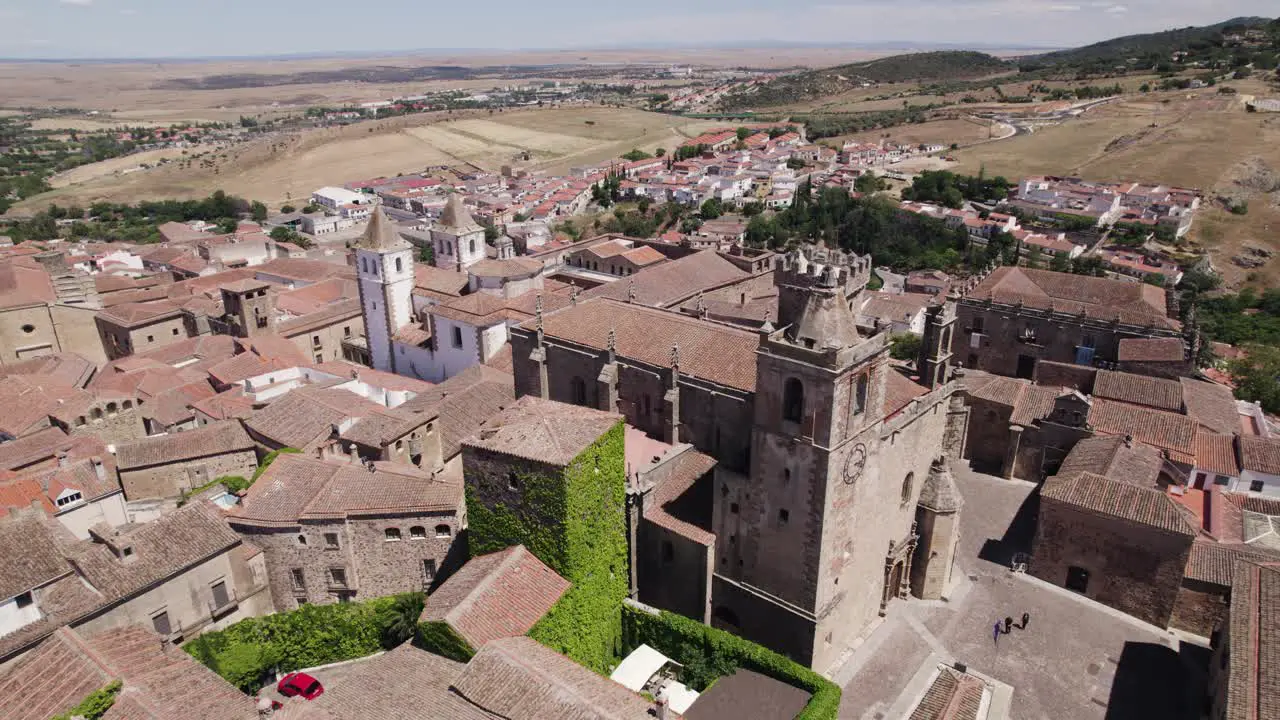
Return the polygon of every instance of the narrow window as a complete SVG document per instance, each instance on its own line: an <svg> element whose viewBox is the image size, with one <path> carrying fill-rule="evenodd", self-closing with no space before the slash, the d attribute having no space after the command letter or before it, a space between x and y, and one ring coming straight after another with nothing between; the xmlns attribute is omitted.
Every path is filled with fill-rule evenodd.
<svg viewBox="0 0 1280 720"><path fill-rule="evenodd" d="M461 328L455 326L452 330L452 342L454 348L462 348L463 344L463 337Z"/></svg>
<svg viewBox="0 0 1280 720"><path fill-rule="evenodd" d="M800 380L796 378L788 378L784 384L783 407L783 417L784 421L800 423L804 414L804 389Z"/></svg>
<svg viewBox="0 0 1280 720"><path fill-rule="evenodd" d="M305 581L305 571L301 568L291 568L291 582L293 590L305 590L306 586Z"/></svg>
<svg viewBox="0 0 1280 720"><path fill-rule="evenodd" d="M452 536L452 528L446 524L440 524L435 527L435 533L437 538L448 538Z"/></svg>
<svg viewBox="0 0 1280 720"><path fill-rule="evenodd" d="M856 381L854 401L854 410L855 414L859 414L865 411L869 386L869 375L865 373L859 375Z"/></svg>
<svg viewBox="0 0 1280 720"><path fill-rule="evenodd" d="M476 253L476 243L474 238L469 241L469 253L474 254Z"/></svg>
<svg viewBox="0 0 1280 720"><path fill-rule="evenodd" d="M434 580L436 573L436 564L434 559L425 559L423 562L423 567L424 579L427 584Z"/></svg>
<svg viewBox="0 0 1280 720"><path fill-rule="evenodd" d="M226 606L230 603L230 597L227 591L227 587L225 581L220 580L211 586L211 591L213 599L213 604L215 608L222 608Z"/></svg>
<svg viewBox="0 0 1280 720"><path fill-rule="evenodd" d="M784 526L788 524L789 518L789 511L786 509L780 509L778 513L778 522L780 526Z"/></svg>
<svg viewBox="0 0 1280 720"><path fill-rule="evenodd" d="M401 541L401 534L399 528L387 528L385 531L385 541L390 542Z"/></svg>
<svg viewBox="0 0 1280 720"><path fill-rule="evenodd" d="M901 489L901 504L905 505L910 501L912 494L914 478L914 472L909 472L904 478Z"/></svg>
<svg viewBox="0 0 1280 720"><path fill-rule="evenodd" d="M521 486L520 481L515 472L511 472L508 476L508 489L512 491L519 491Z"/></svg>
<svg viewBox="0 0 1280 720"><path fill-rule="evenodd" d="M326 547L328 549L338 549L340 548L338 533L325 533L324 536Z"/></svg>
<svg viewBox="0 0 1280 720"><path fill-rule="evenodd" d="M307 545L307 539L305 535L299 534L297 537L297 543L301 546Z"/></svg>
<svg viewBox="0 0 1280 720"><path fill-rule="evenodd" d="M172 634L172 629L169 617L166 611L161 611L151 617L155 632L163 637L167 637Z"/></svg>
<svg viewBox="0 0 1280 720"><path fill-rule="evenodd" d="M402 258L396 256L395 261L395 269L397 273L402 272L403 268Z"/></svg>

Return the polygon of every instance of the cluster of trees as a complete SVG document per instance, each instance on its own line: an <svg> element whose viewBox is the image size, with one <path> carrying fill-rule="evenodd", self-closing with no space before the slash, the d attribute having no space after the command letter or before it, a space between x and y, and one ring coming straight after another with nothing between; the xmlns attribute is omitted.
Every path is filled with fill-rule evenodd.
<svg viewBox="0 0 1280 720"><path fill-rule="evenodd" d="M960 208L964 200L984 202L995 202L1007 198L1011 185L1002 175L987 179L983 171L976 176L959 175L948 171L925 171L915 177L911 186L902 190L902 196L904 200L939 203L951 208Z"/></svg>
<svg viewBox="0 0 1280 720"><path fill-rule="evenodd" d="M185 200L144 201L133 205L102 202L95 203L87 210L75 206L64 208L54 204L27 221L14 224L6 231L16 242L49 240L65 236L77 238L143 243L160 241L157 226L168 222L185 222L201 220L218 224L220 232L233 232L239 219L252 218L259 221L266 218L268 208L260 202L252 202L219 190L201 200ZM74 221L65 229L57 224L61 219Z"/></svg>
<svg viewBox="0 0 1280 720"><path fill-rule="evenodd" d="M592 187L592 201L603 208L608 208L618 201L620 197L620 188L622 179L621 175L611 174L602 181Z"/></svg>
<svg viewBox="0 0 1280 720"><path fill-rule="evenodd" d="M900 109L869 112L807 115L792 117L792 121L802 123L806 126L810 140L894 127L909 124L919 124L927 121L929 111L939 107L935 104L904 107Z"/></svg>
<svg viewBox="0 0 1280 720"><path fill-rule="evenodd" d="M1045 99L1052 100L1077 99L1081 100L1106 98L1121 95L1125 91L1118 83L1110 86L1096 86L1090 85L1077 88L1056 88L1048 91Z"/></svg>

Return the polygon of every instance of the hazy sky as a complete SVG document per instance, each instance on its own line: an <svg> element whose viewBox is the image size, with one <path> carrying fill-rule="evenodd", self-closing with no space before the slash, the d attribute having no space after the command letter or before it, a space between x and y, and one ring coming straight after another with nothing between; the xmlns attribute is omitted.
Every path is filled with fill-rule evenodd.
<svg viewBox="0 0 1280 720"><path fill-rule="evenodd" d="M1216 22L1243 15L1275 16L1277 0L628 0L374 0L370 2L319 0L0 0L0 57L157 57L255 55L336 51L390 51L437 48L508 48L611 47L662 44L687 46L769 42L868 43L899 41L992 44L1006 46L1072 46L1120 35Z"/></svg>

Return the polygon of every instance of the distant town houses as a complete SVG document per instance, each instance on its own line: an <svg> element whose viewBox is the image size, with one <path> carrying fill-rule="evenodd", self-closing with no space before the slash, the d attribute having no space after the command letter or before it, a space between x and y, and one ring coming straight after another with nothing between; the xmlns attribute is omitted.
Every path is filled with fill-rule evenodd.
<svg viewBox="0 0 1280 720"><path fill-rule="evenodd" d="M1009 205L1051 220L1061 215L1092 220L1099 228L1124 223L1144 224L1166 229L1175 237L1182 237L1190 230L1196 210L1200 207L1201 196L1198 190L1158 185L1145 185L1137 183L1093 182L1078 179L1039 176L1022 179Z"/></svg>

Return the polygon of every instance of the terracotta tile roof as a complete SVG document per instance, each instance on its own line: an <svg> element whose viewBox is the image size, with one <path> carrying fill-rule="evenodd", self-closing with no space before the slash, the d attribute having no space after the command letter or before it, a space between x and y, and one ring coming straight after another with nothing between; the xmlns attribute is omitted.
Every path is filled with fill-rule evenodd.
<svg viewBox="0 0 1280 720"><path fill-rule="evenodd" d="M418 294L422 294L439 299L444 299L461 296L469 284L469 279L467 274L439 268L421 263L416 263L414 267L415 279L415 290Z"/></svg>
<svg viewBox="0 0 1280 720"><path fill-rule="evenodd" d="M903 409L913 400L928 393L928 389L895 370L889 369L886 375L886 388L883 411L886 418L891 417Z"/></svg>
<svg viewBox="0 0 1280 720"><path fill-rule="evenodd" d="M152 398L141 411L144 418L150 419L162 426L169 427L190 420L194 418L193 403L213 397L216 393L206 380L201 380L162 392Z"/></svg>
<svg viewBox="0 0 1280 720"><path fill-rule="evenodd" d="M219 509L210 503L197 500L146 524L107 531L114 536L113 542L130 545L134 548L133 562L123 563L104 545L94 542L82 542L67 550L66 554L88 582L109 600L119 599L136 593L162 580L231 550L240 544L240 538L226 524Z"/></svg>
<svg viewBox="0 0 1280 720"><path fill-rule="evenodd" d="M488 367L509 374L514 374L513 358L511 346L507 343L484 364Z"/></svg>
<svg viewBox="0 0 1280 720"><path fill-rule="evenodd" d="M1239 477L1240 469L1236 453L1234 436L1211 433L1202 431L1197 433L1194 446L1195 466L1200 469L1217 474L1232 477Z"/></svg>
<svg viewBox="0 0 1280 720"><path fill-rule="evenodd" d="M215 364L208 368L207 372L210 379L219 387L234 385L247 379L278 370L282 370L293 366L292 363L263 357L251 352L245 352L233 356Z"/></svg>
<svg viewBox="0 0 1280 720"><path fill-rule="evenodd" d="M623 279L594 288L584 293L584 297L603 297L626 301L634 288L635 303L653 307L670 307L698 294L749 277L749 273L741 269L715 252L708 249L676 260L651 266Z"/></svg>
<svg viewBox="0 0 1280 720"><path fill-rule="evenodd" d="M857 312L861 315L869 316L887 322L910 323L917 314L923 312L928 305L933 296L925 294L913 293L894 294L877 291L870 291L864 294L865 302Z"/></svg>
<svg viewBox="0 0 1280 720"><path fill-rule="evenodd" d="M1121 401L1155 408L1180 413L1183 405L1182 386L1176 380L1098 369L1092 393L1095 397Z"/></svg>
<svg viewBox="0 0 1280 720"><path fill-rule="evenodd" d="M332 278L293 290L279 293L275 298L275 304L278 309L296 316L304 316L323 309L334 302L350 299L359 300L358 287L355 281L344 278ZM246 281L241 282L262 284L255 281Z"/></svg>
<svg viewBox="0 0 1280 720"><path fill-rule="evenodd" d="M68 490L79 491L85 501L92 501L122 490L117 478L114 462L110 454L104 452L98 458L70 461L67 465L26 472L17 477L15 481L36 488L47 501L48 512L53 513L56 500L62 492ZM0 488L5 487L10 481L0 481ZM0 500L0 507L7 504ZM9 505L16 508L21 505Z"/></svg>
<svg viewBox="0 0 1280 720"><path fill-rule="evenodd" d="M509 318L507 300L489 293L477 292L430 308L431 314L475 327L488 326L504 322Z"/></svg>
<svg viewBox="0 0 1280 720"><path fill-rule="evenodd" d="M273 401L266 407L252 414L244 423L250 431L280 446L308 450L317 442L330 436L335 426L350 418L364 417L384 411L383 406L343 389L316 387L303 387L291 391Z"/></svg>
<svg viewBox="0 0 1280 720"><path fill-rule="evenodd" d="M106 308L98 312L98 317L121 327L132 328L154 323L180 315L182 311L178 305L169 300L158 300L153 302L141 303L125 303Z"/></svg>
<svg viewBox="0 0 1280 720"><path fill-rule="evenodd" d="M480 277L513 278L532 276L542 272L544 265L542 261L527 257L516 257L504 260L494 259L485 259L475 263L467 269L467 273Z"/></svg>
<svg viewBox="0 0 1280 720"><path fill-rule="evenodd" d="M211 424L194 429L168 435L156 436L119 444L116 449L119 468L125 470L175 463L202 457L252 450L255 445L238 420L230 420Z"/></svg>
<svg viewBox="0 0 1280 720"><path fill-rule="evenodd" d="M622 420L620 415L591 408L546 400L533 396L525 396L482 423L476 432L462 443L467 446L560 466L567 466L579 455Z"/></svg>
<svg viewBox="0 0 1280 720"><path fill-rule="evenodd" d="M1029 427L1034 422L1048 417L1054 408L1056 400L1065 392L1069 392L1062 388L1053 386L1030 385L1025 387L1015 406L1010 418L1011 423Z"/></svg>
<svg viewBox="0 0 1280 720"><path fill-rule="evenodd" d="M1181 378L1183 404L1187 415L1212 432L1229 435L1238 433L1240 429L1240 416L1235 398L1229 388L1213 383L1200 381L1188 378Z"/></svg>
<svg viewBox="0 0 1280 720"><path fill-rule="evenodd" d="M1016 406L1024 391L1031 383L1027 380L993 375L975 371L965 371L965 383L972 397L996 404L1006 406L1012 410Z"/></svg>
<svg viewBox="0 0 1280 720"><path fill-rule="evenodd" d="M339 720L423 720L427 718L443 720L499 720L496 716L478 708L450 690L450 684L464 670L465 665L414 647L413 643L405 643L397 648L377 657L361 661L347 668L341 680L326 685L324 694L315 700L287 704L284 710L273 713L273 720Z"/></svg>
<svg viewBox="0 0 1280 720"><path fill-rule="evenodd" d="M1280 439L1251 436L1241 436L1240 441L1241 467L1245 470L1274 475L1280 475Z"/></svg>
<svg viewBox="0 0 1280 720"><path fill-rule="evenodd" d="M1280 561L1280 554L1261 552L1247 545L1222 543L1199 538L1193 545L1184 576L1193 580L1228 587L1232 586L1237 562L1244 560L1252 562Z"/></svg>
<svg viewBox="0 0 1280 720"><path fill-rule="evenodd" d="M8 599L37 587L42 586L70 573L72 569L62 555L53 521L41 514L26 512L20 515L0 518L0 598Z"/></svg>
<svg viewBox="0 0 1280 720"><path fill-rule="evenodd" d="M1088 472L1080 472L1070 476L1060 474L1046 480L1041 489L1042 498L1061 502L1089 512L1124 519L1179 534L1193 536L1198 535L1198 528L1184 515L1184 511L1162 491L1143 487Z"/></svg>
<svg viewBox="0 0 1280 720"><path fill-rule="evenodd" d="M40 377L43 382L73 387L85 387L97 371L96 364L77 354L69 352L63 352L5 365L0 369L0 375L5 377L19 375Z"/></svg>
<svg viewBox="0 0 1280 720"><path fill-rule="evenodd" d="M540 720L547 717L562 720L652 720L654 705L637 694L526 637L497 639L485 645L472 659L454 682L453 690L476 706L508 720ZM672 713L667 716L675 719L680 717Z"/></svg>
<svg viewBox="0 0 1280 720"><path fill-rule="evenodd" d="M424 391L402 404L398 409L418 413L428 417L437 417L441 436L442 458L446 461L460 453L463 440L473 434L486 419L515 401L513 376L485 366L474 366L453 377Z"/></svg>
<svg viewBox="0 0 1280 720"><path fill-rule="evenodd" d="M0 470L13 470L56 457L57 452L64 450L73 443L73 439L56 427L50 427L26 436L0 444Z"/></svg>
<svg viewBox="0 0 1280 720"><path fill-rule="evenodd" d="M192 403L192 408L214 420L243 419L250 417L254 411L254 401L245 395L241 387L237 386L229 390Z"/></svg>
<svg viewBox="0 0 1280 720"><path fill-rule="evenodd" d="M552 607L571 585L521 545L497 552L472 558L427 598L420 622L445 622L474 649L479 649L492 640L525 635Z"/></svg>
<svg viewBox="0 0 1280 720"><path fill-rule="evenodd" d="M275 329L278 334L286 338L291 338L298 335L345 321L361 317L361 307L359 299L354 298L336 301L306 315L277 323Z"/></svg>
<svg viewBox="0 0 1280 720"><path fill-rule="evenodd" d="M76 706L85 696L117 678L125 685L112 708L103 716L105 720L166 720L179 717L195 720L250 720L257 717L254 699L241 693L179 648L164 647L158 635L136 626L108 630L89 635L63 627L34 650L19 660L0 683L0 715L13 720L41 720Z"/></svg>
<svg viewBox="0 0 1280 720"><path fill-rule="evenodd" d="M426 423L431 419L420 414L395 408L384 410L364 416L340 434L340 438L371 448L380 448L409 433L414 429Z"/></svg>
<svg viewBox="0 0 1280 720"><path fill-rule="evenodd" d="M941 667L936 678L914 709L909 720L982 720L979 715L984 695L984 683L977 678L966 673L961 673L949 667Z"/></svg>
<svg viewBox="0 0 1280 720"><path fill-rule="evenodd" d="M1099 398L1094 400L1088 418L1088 424L1099 432L1116 435L1132 435L1135 439L1156 447L1178 453L1186 458L1193 456L1195 437L1199 429L1195 421L1185 416Z"/></svg>
<svg viewBox="0 0 1280 720"><path fill-rule="evenodd" d="M1139 442L1127 443L1123 437L1101 435L1079 440L1063 461L1058 473L1064 477L1084 472L1104 476L1111 479L1147 488L1154 488L1164 461L1158 449Z"/></svg>
<svg viewBox="0 0 1280 720"><path fill-rule="evenodd" d="M670 368L672 346L679 346L680 370L682 374L752 393L756 384L756 350L759 345L758 335L753 333L632 304L603 299L592 299L544 316L544 331L546 336L571 342L597 350L606 350L610 330L615 331L617 355L661 368ZM534 330L531 320L520 327ZM653 338L662 338L662 342L655 342Z"/></svg>
<svg viewBox="0 0 1280 720"><path fill-rule="evenodd" d="M1258 720L1280 716L1280 567L1273 563L1260 564L1243 562L1238 564L1232 587L1228 626L1230 653L1226 685L1225 720Z"/></svg>
<svg viewBox="0 0 1280 720"><path fill-rule="evenodd" d="M1017 267L1003 267L995 270L965 296L967 300L978 302L986 300L1044 310L1051 310L1098 320L1113 321L1118 318L1121 322L1155 328L1178 329L1179 323L1167 317L1166 297L1163 289L1141 283L1105 278L1090 277Z"/></svg>
<svg viewBox="0 0 1280 720"><path fill-rule="evenodd" d="M278 258L250 269L256 279L265 279L261 276L273 276L296 282L315 283L331 277L345 277L352 278L356 275L354 269L346 265L317 260L290 258Z"/></svg>
<svg viewBox="0 0 1280 720"><path fill-rule="evenodd" d="M1186 358L1184 342L1181 338L1131 338L1121 339L1118 343L1117 358L1119 362L1184 362Z"/></svg>
<svg viewBox="0 0 1280 720"><path fill-rule="evenodd" d="M35 304L52 303L56 298L51 279L47 272L41 268L28 267L11 261L0 263L0 309L23 307Z"/></svg>
<svg viewBox="0 0 1280 720"><path fill-rule="evenodd" d="M643 516L646 520L698 543L710 547L715 541L715 535L707 530L672 514L670 504L676 501L700 479L713 469L717 463L715 459L689 448L674 458L665 461L646 474L646 478L656 483L651 495L652 502L648 504Z"/></svg>
<svg viewBox="0 0 1280 720"><path fill-rule="evenodd" d="M229 522L256 525L295 525L302 519L340 519L357 516L378 516L397 513L456 512L463 497L463 485L450 478L436 478L411 466L378 463L372 472L365 466L342 461L325 461L296 454L281 454L245 495L239 508L230 515Z"/></svg>

